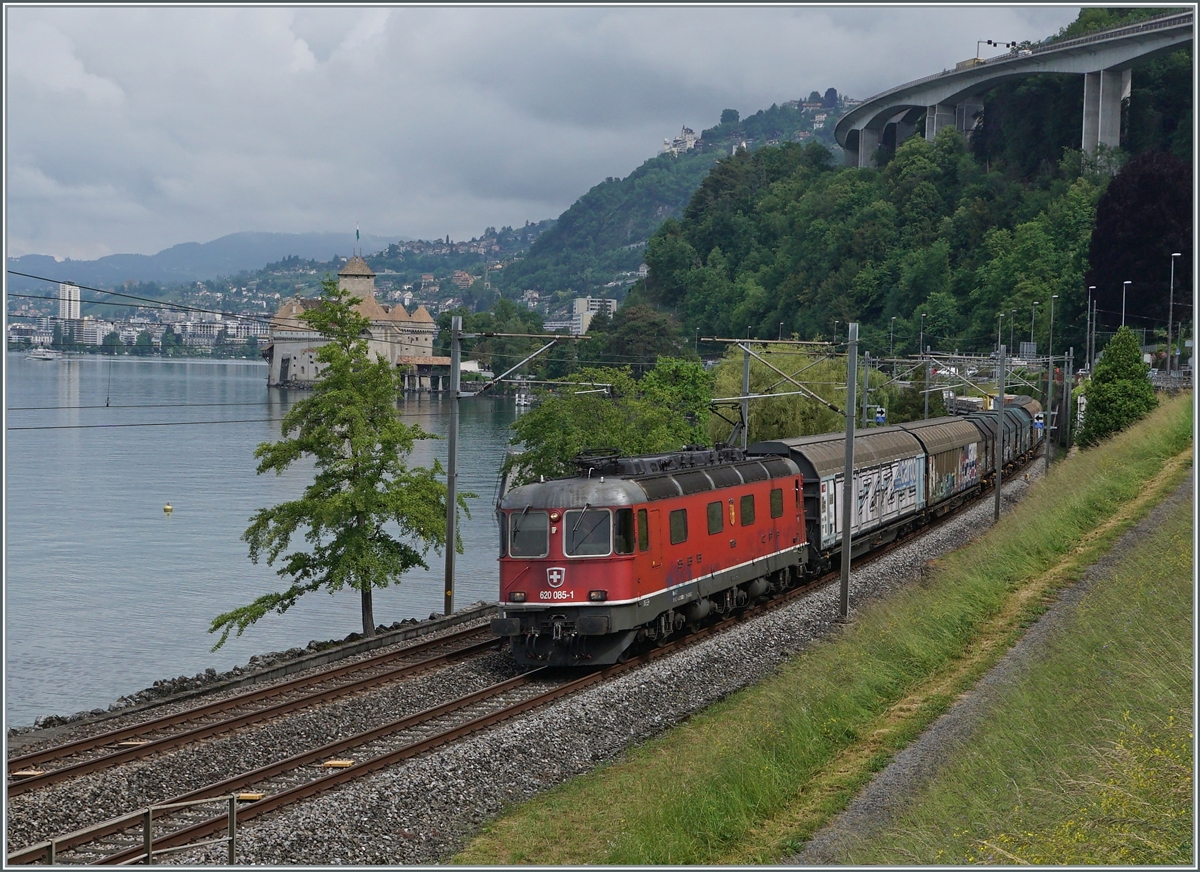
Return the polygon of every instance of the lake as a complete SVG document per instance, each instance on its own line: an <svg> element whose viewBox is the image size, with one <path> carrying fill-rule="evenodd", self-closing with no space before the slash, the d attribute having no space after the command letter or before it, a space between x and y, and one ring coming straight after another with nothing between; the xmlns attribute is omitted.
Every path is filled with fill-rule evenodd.
<svg viewBox="0 0 1200 872"><path fill-rule="evenodd" d="M307 393L266 388L266 366L259 362L79 356L53 361L26 360L21 353L6 354L5 559L5 709L8 726L29 725L39 716L103 707L160 679L245 664L250 656L344 636L361 628L359 596L355 591L309 593L284 615L270 614L213 654L209 650L218 637L206 632L213 616L287 585L265 561L254 566L240 537L256 510L299 496L311 477L312 465L300 462L282 476L256 474L255 446L279 438L281 416ZM518 413L512 399L490 396L460 401L459 490L477 493L460 528L466 552L456 559L455 608L495 598L497 585L495 499L511 423ZM374 596L375 620L381 624L443 612L444 557L428 552L429 571L415 570ZM448 430L450 400L442 395L410 395L400 403L403 419L443 438ZM447 444L444 439L419 441L408 462L413 465L446 464Z"/></svg>

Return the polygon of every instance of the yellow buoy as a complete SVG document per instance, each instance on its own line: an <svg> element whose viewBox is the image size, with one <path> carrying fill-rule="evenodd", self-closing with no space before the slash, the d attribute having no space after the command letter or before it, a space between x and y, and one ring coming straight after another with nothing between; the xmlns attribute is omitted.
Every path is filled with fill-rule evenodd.
<svg viewBox="0 0 1200 872"><path fill-rule="evenodd" d="M171 504L167 503L164 507L163 512L168 515L172 513L173 509Z"/></svg>

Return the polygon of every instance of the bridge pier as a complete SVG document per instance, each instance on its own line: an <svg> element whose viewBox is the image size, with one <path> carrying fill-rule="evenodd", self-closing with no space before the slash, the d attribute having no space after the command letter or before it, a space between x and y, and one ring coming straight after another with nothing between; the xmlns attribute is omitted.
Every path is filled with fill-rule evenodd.
<svg viewBox="0 0 1200 872"><path fill-rule="evenodd" d="M1123 100L1129 97L1131 89L1131 69L1119 70L1101 70L1084 74L1084 99L1082 133L1082 151L1095 156L1100 144L1112 148L1119 147L1120 137L1121 105Z"/></svg>
<svg viewBox="0 0 1200 872"><path fill-rule="evenodd" d="M937 134L942 128L955 123L956 117L956 111L954 106L946 104L938 104L927 107L925 126L925 139L931 142L935 139Z"/></svg>

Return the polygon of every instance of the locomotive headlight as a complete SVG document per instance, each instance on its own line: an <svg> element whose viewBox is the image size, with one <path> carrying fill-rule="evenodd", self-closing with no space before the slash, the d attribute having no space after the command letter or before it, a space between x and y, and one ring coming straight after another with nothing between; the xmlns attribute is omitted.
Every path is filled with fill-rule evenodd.
<svg viewBox="0 0 1200 872"><path fill-rule="evenodd" d="M550 520L553 522L557 522L560 518L560 513L556 511L552 511L549 515Z"/></svg>
<svg viewBox="0 0 1200 872"><path fill-rule="evenodd" d="M509 593L508 598L510 602L522 603L526 601L526 593L522 591L514 591Z"/></svg>
<svg viewBox="0 0 1200 872"><path fill-rule="evenodd" d="M588 595L589 601L596 602L602 602L607 600L607 590L591 590Z"/></svg>

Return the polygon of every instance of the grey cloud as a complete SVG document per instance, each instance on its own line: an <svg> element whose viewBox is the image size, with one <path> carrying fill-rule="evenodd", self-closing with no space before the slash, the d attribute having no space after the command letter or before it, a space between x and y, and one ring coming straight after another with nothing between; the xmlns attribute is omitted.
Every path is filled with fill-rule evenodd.
<svg viewBox="0 0 1200 872"><path fill-rule="evenodd" d="M7 8L7 245L10 254L34 252L84 258L115 252L151 253L179 242L208 240L236 230L327 231L362 223L376 233L467 238L487 227L553 217L606 175L627 175L685 123L697 130L713 125L724 107L747 113L830 87L862 97L969 57L978 38L1041 38L1074 19L1078 8L1056 7L113 7L27 7Z"/></svg>

